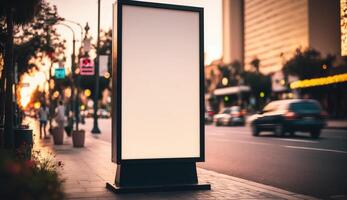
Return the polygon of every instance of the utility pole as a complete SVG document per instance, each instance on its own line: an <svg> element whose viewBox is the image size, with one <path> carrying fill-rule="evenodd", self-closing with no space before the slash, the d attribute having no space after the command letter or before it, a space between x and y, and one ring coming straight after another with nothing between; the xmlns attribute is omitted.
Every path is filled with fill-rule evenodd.
<svg viewBox="0 0 347 200"><path fill-rule="evenodd" d="M100 0L98 0L98 24L97 29L98 27L97 34L97 55L95 69L95 78L94 97L94 121L93 128L91 132L94 134L99 134L101 133L98 126L98 118L97 114L98 104L99 84L99 54L100 40L99 42L100 36Z"/></svg>

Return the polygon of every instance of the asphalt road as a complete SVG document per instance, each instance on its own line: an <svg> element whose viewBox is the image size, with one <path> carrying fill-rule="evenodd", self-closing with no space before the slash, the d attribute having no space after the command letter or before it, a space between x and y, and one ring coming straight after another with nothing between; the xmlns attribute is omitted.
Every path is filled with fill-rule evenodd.
<svg viewBox="0 0 347 200"><path fill-rule="evenodd" d="M250 127L216 127L212 126L206 126L206 162L198 165L201 167L226 174L269 185L298 193L309 195L326 199L339 197L340 195L347 197L347 131L326 129L322 132L321 138L317 140L312 140L307 133L298 133L298 136L283 138L276 137L271 133L262 133L260 137L252 137Z"/></svg>
<svg viewBox="0 0 347 200"><path fill-rule="evenodd" d="M270 132L264 132L258 137L251 136L251 131L249 127L216 127L212 125L205 126L206 136L206 162L197 164L199 167L238 177L295 192L325 199L347 199L347 130L340 130L324 129L320 139L316 140L311 139L308 134L300 133L293 137L289 137L281 138L273 136ZM111 124L110 120L100 120L99 125L102 131L98 137L106 141L111 141ZM85 126L86 130L91 129L92 122L89 118Z"/></svg>

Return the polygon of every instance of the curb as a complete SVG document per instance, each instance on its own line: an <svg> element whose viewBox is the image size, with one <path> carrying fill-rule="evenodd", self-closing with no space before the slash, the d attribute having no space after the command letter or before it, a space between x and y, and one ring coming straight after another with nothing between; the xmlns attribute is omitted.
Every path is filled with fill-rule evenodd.
<svg viewBox="0 0 347 200"><path fill-rule="evenodd" d="M329 127L325 127L324 129L328 129L337 130L347 130L347 127L339 127L327 126Z"/></svg>
<svg viewBox="0 0 347 200"><path fill-rule="evenodd" d="M253 190L261 191L269 193L280 197L285 199L296 200L300 200L298 199L305 200L319 200L321 199L317 198L297 193L291 192L286 190L256 182L236 177L228 175L213 171L205 169L198 167L198 171L200 171L203 173L207 173L224 178L237 183L238 184Z"/></svg>

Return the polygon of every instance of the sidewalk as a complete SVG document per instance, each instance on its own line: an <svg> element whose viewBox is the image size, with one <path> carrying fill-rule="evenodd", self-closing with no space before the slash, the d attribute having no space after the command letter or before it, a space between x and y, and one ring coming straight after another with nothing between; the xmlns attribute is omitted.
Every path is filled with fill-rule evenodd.
<svg viewBox="0 0 347 200"><path fill-rule="evenodd" d="M326 128L331 129L343 129L347 130L347 120L327 120L327 124Z"/></svg>
<svg viewBox="0 0 347 200"><path fill-rule="evenodd" d="M84 148L73 148L71 138L65 137L64 145L54 146L52 140L42 140L36 143L36 148L40 148L45 151L52 150L56 155L56 159L63 162L64 167L61 171L62 178L65 179L65 191L68 199L94 200L95 199L118 200L141 199L145 200L152 199L168 199L172 200L183 199L199 199L203 200L214 199L264 199L268 200L287 199L293 200L298 199L315 199L310 197L294 193L269 186L222 174L198 168L199 181L204 183L210 183L212 188L210 191L180 192L162 192L148 193L126 194L117 195L107 190L105 187L106 182L114 183L116 169L116 165L111 162L111 144L94 137L90 132L86 132L86 144Z"/></svg>

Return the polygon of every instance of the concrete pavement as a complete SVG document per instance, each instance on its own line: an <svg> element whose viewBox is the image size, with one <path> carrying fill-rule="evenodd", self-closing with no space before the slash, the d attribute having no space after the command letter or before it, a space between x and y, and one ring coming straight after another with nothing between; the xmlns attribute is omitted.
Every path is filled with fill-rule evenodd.
<svg viewBox="0 0 347 200"><path fill-rule="evenodd" d="M199 168L198 173L200 182L211 183L212 187L212 191L182 192L164 192L117 195L105 189L106 182L113 182L116 170L116 165L110 161L111 155L111 147L109 142L103 141L100 138L92 136L91 132L86 132L86 144L85 148L73 148L71 138L65 137L64 145L58 146L52 145L54 141L44 140L37 141L34 148L46 151L53 151L56 155L56 159L63 162L64 167L61 171L61 177L65 179L65 190L68 199L160 199L250 199L314 199L314 198L283 190L262 184L230 176ZM31 124L36 133L37 122Z"/></svg>
<svg viewBox="0 0 347 200"><path fill-rule="evenodd" d="M347 130L347 120L327 120L327 124L326 128L331 129L343 129Z"/></svg>

